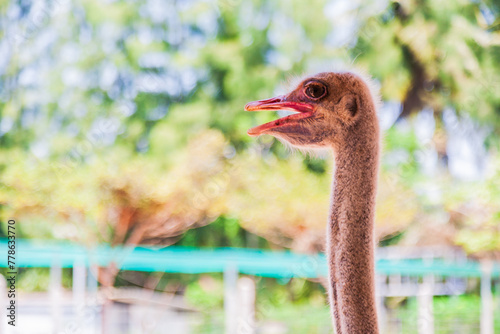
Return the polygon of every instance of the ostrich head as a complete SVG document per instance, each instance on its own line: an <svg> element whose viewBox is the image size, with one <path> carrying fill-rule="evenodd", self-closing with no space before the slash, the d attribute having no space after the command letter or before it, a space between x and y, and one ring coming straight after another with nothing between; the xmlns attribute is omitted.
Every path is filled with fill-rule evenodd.
<svg viewBox="0 0 500 334"><path fill-rule="evenodd" d="M373 98L369 88L359 76L348 72L343 73L325 72L307 78L300 83L294 90L287 94L269 99L251 102L245 106L245 110L250 111L275 110L290 110L296 113L253 128L247 131L250 136L257 136L263 134L269 134L300 148L308 148L337 147L351 140L356 140L358 135L369 136L369 130L361 124L371 125L377 122L373 104ZM362 132L356 130L360 128L365 128Z"/></svg>

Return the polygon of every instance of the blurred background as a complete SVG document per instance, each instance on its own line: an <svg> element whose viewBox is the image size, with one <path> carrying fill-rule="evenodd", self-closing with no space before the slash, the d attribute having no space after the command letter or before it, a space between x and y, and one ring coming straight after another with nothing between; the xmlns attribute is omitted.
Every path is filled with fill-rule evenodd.
<svg viewBox="0 0 500 334"><path fill-rule="evenodd" d="M500 2L493 0L410 0L405 2L346 0L273 1L251 0L19 1L0 2L0 206L2 245L6 255L7 219L15 219L17 246L17 327L8 326L3 312L0 330L11 333L332 333L325 287L324 246L332 167L332 157L312 157L290 151L270 136L250 138L245 130L278 117L273 113L244 113L244 103L285 93L296 75L356 67L372 75L383 102L378 112L384 134L376 219L378 294L382 333L500 333L500 13Z"/></svg>

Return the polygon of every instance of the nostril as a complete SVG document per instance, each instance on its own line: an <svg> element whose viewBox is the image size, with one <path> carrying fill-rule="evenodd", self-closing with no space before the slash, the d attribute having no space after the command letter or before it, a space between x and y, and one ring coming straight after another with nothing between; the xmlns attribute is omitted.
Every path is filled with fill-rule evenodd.
<svg viewBox="0 0 500 334"><path fill-rule="evenodd" d="M269 99L257 101L260 104L268 104L281 102L284 100L280 97L282 96L277 96L279 97L274 97Z"/></svg>
<svg viewBox="0 0 500 334"><path fill-rule="evenodd" d="M266 107L272 108L273 106L271 105L279 103L283 101L283 96L277 96L275 97L263 100L256 101L250 102L245 105L245 110L249 111L262 110Z"/></svg>

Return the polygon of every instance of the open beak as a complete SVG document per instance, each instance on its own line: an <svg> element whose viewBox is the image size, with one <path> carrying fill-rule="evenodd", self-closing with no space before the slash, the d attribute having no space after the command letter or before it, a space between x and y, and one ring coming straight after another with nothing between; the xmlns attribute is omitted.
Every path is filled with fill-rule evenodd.
<svg viewBox="0 0 500 334"><path fill-rule="evenodd" d="M312 116L314 112L314 106L310 104L301 102L289 101L286 100L286 96L283 95L264 100L249 102L245 107L245 111L283 110L287 110L297 112L297 114L294 114L280 118L274 121L267 123L261 125L248 130L247 133L251 136L257 136L264 133L269 130L279 127L283 127L297 124L298 120Z"/></svg>

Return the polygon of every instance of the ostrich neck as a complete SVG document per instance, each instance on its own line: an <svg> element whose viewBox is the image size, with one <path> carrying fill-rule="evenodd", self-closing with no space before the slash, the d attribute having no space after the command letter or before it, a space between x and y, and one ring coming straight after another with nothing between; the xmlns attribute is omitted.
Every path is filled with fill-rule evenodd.
<svg viewBox="0 0 500 334"><path fill-rule="evenodd" d="M371 132L363 131L353 137L354 140L347 140L348 144L336 150L331 214L328 229L328 248L331 300L338 334L357 333L378 333L377 317L375 303L374 243L373 238L374 212L379 150L378 128L371 128Z"/></svg>

